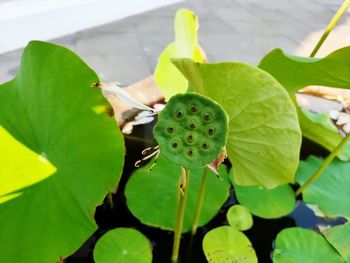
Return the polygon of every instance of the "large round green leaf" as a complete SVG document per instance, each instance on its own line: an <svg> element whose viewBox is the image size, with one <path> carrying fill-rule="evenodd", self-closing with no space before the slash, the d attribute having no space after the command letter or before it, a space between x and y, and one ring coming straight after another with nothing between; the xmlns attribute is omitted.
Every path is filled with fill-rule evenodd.
<svg viewBox="0 0 350 263"><path fill-rule="evenodd" d="M264 218L276 218L287 215L292 212L295 207L296 202L294 193L292 189L289 185L282 185L277 187L273 189L267 189L262 186L241 186L235 185L235 192L237 200L243 205L249 209L251 213L257 216Z"/></svg>
<svg viewBox="0 0 350 263"><path fill-rule="evenodd" d="M288 94L278 82L267 73L257 68L241 63L200 64L187 59L177 59L173 61L190 82L194 91L206 95L222 105L230 117L229 128L229 135L227 143L228 156L233 165L235 183L242 185L262 185L268 188L273 188L279 185L293 182L295 171L298 165L301 140L301 134L298 122L296 111Z"/></svg>
<svg viewBox="0 0 350 263"><path fill-rule="evenodd" d="M98 90L90 89L91 82L98 81L98 77L82 60L69 50L52 44L36 41L29 44L24 51L19 71L15 79L0 86L0 127L7 131L0 133L1 149L0 147L1 165L8 163L9 169L0 168L0 179L10 182L12 188L7 189L0 183L0 194L12 194L8 191L16 191L17 196L0 204L0 262L28 262L43 263L54 262L73 253L97 228L94 219L95 207L101 203L107 192L117 186L123 165L124 153L123 139L114 120L105 114L94 112L95 108L107 103ZM18 169L14 168L13 148L14 140L23 148L17 152L20 161ZM12 180L25 180L29 180L17 184ZM39 161L31 161L36 154Z"/></svg>
<svg viewBox="0 0 350 263"><path fill-rule="evenodd" d="M197 16L189 10L183 9L179 9L176 14L174 23L175 35L175 41L169 44L160 55L154 75L155 81L167 100L172 96L178 93L182 93L186 91L188 87L188 82L178 69L171 63L171 58L190 58L200 62L205 62L205 56L198 43L197 33L199 26Z"/></svg>
<svg viewBox="0 0 350 263"><path fill-rule="evenodd" d="M345 260L348 263L350 262L350 223L345 223L347 224L332 227L324 231L323 234L327 240L339 253Z"/></svg>
<svg viewBox="0 0 350 263"><path fill-rule="evenodd" d="M273 262L276 263L331 263L343 263L344 261L341 257L324 238L324 237L317 233L313 231L295 227L282 230L277 236L275 243L275 249L273 253Z"/></svg>
<svg viewBox="0 0 350 263"><path fill-rule="evenodd" d="M138 169L133 173L127 184L125 193L128 207L131 211L142 223L164 229L173 230L175 226L177 201L177 196L179 188L179 183L181 167L171 162L166 158L161 156L158 160L157 164L151 172L148 172L146 167ZM206 192L200 218L199 225L204 225L216 214L227 199L229 195L229 184L227 181L227 174L223 166L218 170L224 180L218 179L211 171L208 177L207 182ZM191 170L186 210L184 220L183 232L189 231L193 223L199 192L200 184L204 169Z"/></svg>
<svg viewBox="0 0 350 263"><path fill-rule="evenodd" d="M317 58L299 57L286 54L281 49L276 49L267 54L260 63L259 67L265 70L275 77L287 90L293 98L297 91L309 85L316 85L350 89L350 66L349 62L350 56L350 47L346 47L335 51L324 58ZM332 124L328 115L318 116L306 110L298 110L299 119L302 130L304 136L326 148L331 151L340 143L342 137ZM343 160L350 160L350 143L348 143L339 156Z"/></svg>
<svg viewBox="0 0 350 263"><path fill-rule="evenodd" d="M152 263L152 254L150 244L147 238L138 231L134 229L128 228L118 228L108 232L101 237L97 242L94 251L93 256L96 263Z"/></svg>
<svg viewBox="0 0 350 263"><path fill-rule="evenodd" d="M241 232L232 227L227 226L223 226L214 229L208 232L205 236L203 240L203 249L206 257L209 263L232 262L237 262L254 263L258 262L255 252L248 238Z"/></svg>
<svg viewBox="0 0 350 263"><path fill-rule="evenodd" d="M350 217L350 202L344 200L350 200L350 178L349 174L350 168L350 163L341 161L337 159L335 159L312 184L303 191L303 199L307 204L316 205L323 213L329 217L335 217L339 216ZM311 155L306 161L302 161L297 172L296 180L302 185L307 181L322 164L323 160L317 158Z"/></svg>
<svg viewBox="0 0 350 263"><path fill-rule="evenodd" d="M253 219L251 214L247 208L241 205L235 205L230 207L226 215L229 225L237 229L242 231L247 230L252 227L253 223Z"/></svg>

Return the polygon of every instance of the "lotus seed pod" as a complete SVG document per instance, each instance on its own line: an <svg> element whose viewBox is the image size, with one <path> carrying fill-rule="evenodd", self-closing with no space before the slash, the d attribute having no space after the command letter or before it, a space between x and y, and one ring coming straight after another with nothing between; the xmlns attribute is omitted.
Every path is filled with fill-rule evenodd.
<svg viewBox="0 0 350 263"><path fill-rule="evenodd" d="M187 93L173 96L162 111L158 114L158 121L154 128L154 135L159 145L160 151L163 154L170 160L183 166L184 167L193 169L202 167L214 161L219 155L227 140L228 126L228 118L226 113L223 108L219 104L212 100L196 93Z"/></svg>

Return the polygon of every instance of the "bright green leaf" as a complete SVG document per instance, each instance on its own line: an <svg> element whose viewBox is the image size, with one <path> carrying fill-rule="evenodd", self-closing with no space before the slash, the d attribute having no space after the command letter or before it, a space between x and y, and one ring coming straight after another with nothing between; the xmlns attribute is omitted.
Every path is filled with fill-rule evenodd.
<svg viewBox="0 0 350 263"><path fill-rule="evenodd" d="M288 55L279 49L275 49L265 56L260 63L259 67L265 70L275 77L288 91L293 96L298 90L310 85L316 85L334 87L349 89L350 87L350 76L348 73L350 70L350 65L348 62L350 58L350 47L346 47L335 51L324 58L311 58Z"/></svg>
<svg viewBox="0 0 350 263"><path fill-rule="evenodd" d="M343 137L339 134L338 130L334 125L331 120L328 114L316 114L306 109L297 109L300 123L302 123L303 133L304 136L309 139L316 142L322 142L322 146L330 150L336 146L340 144L343 139ZM347 159L347 156L350 156L350 144L347 144L340 156L343 159Z"/></svg>
<svg viewBox="0 0 350 263"><path fill-rule="evenodd" d="M299 153L301 141L301 134L295 109L292 102L287 93L279 83L268 74L257 68L240 63L199 64L187 59L178 59L173 61L191 83L193 90L209 97L221 104L229 115L229 135L227 143L228 156L233 165L235 183L241 185L263 185L267 188L271 188L294 181L294 174L299 162Z"/></svg>
<svg viewBox="0 0 350 263"><path fill-rule="evenodd" d="M17 141L4 129L0 126L0 184L1 182L0 191L0 203L7 201L20 195L20 190L24 188L39 182L47 178L56 172L56 168L47 160L42 156L32 151Z"/></svg>
<svg viewBox="0 0 350 263"><path fill-rule="evenodd" d="M230 207L228 211L226 216L229 224L230 224L230 226L234 227L239 230L245 231L251 228L253 224L253 219L251 214L247 208L241 205L235 205Z"/></svg>
<svg viewBox="0 0 350 263"><path fill-rule="evenodd" d="M227 226L223 226L214 229L208 232L205 236L203 240L203 247L204 253L209 263L231 262L235 262L254 263L258 262L255 252L248 238L241 232L232 227Z"/></svg>
<svg viewBox="0 0 350 263"><path fill-rule="evenodd" d="M118 229L111 230L102 236L97 242L93 253L94 259L96 263L152 263L152 253L149 241L145 236L138 231L134 229L128 228L116 228Z"/></svg>
<svg viewBox="0 0 350 263"><path fill-rule="evenodd" d="M350 66L349 62L350 58L350 46L335 51L323 59L298 57L285 54L282 50L276 49L267 54L260 63L259 67L270 73L273 76L287 89L293 99L297 91L309 85L316 85L349 89L350 87ZM303 132L304 136L326 148L331 152L340 142L342 138L335 127L330 127L330 121L328 117L318 117L305 110L302 111L298 110L300 124ZM339 156L343 160L350 160L350 143L348 143L343 151Z"/></svg>
<svg viewBox="0 0 350 263"><path fill-rule="evenodd" d="M316 205L323 213L329 217L335 217L339 216L350 217L350 202L344 200L350 200L350 178L349 174L350 168L350 163L341 161L337 159L335 159L312 184L303 191L303 199L307 204ZM297 172L296 180L302 185L308 180L321 165L323 161L311 155L306 161L302 161Z"/></svg>
<svg viewBox="0 0 350 263"><path fill-rule="evenodd" d="M348 263L350 262L350 223L345 223L347 224L332 227L324 231L323 234L327 240L339 253L345 260Z"/></svg>
<svg viewBox="0 0 350 263"><path fill-rule="evenodd" d="M160 56L158 62L154 75L155 81L167 100L172 96L178 93L182 93L186 91L188 87L188 81L170 61L173 58L191 58L198 62L205 62L205 57L198 43L197 33L199 25L197 16L191 11L185 9L181 9L177 11L174 24L175 32L175 41L167 46Z"/></svg>
<svg viewBox="0 0 350 263"><path fill-rule="evenodd" d="M106 114L98 114L93 111L94 107L107 103L99 91L89 88L92 82L98 81L98 77L82 60L69 50L52 44L34 41L28 45L23 54L19 71L15 79L0 86L0 124L13 138L3 133L0 134L2 162L13 163L13 156L4 154L18 149L18 159L28 167L17 170L11 168L6 175L1 174L0 178L8 180L18 178L17 171L23 171L23 176L33 176L33 172L38 171L37 176L20 183L12 189L23 187L19 196L0 205L0 262L30 262L41 263L56 262L61 257L67 257L80 247L87 238L93 234L97 227L94 221L95 207L101 203L107 192L118 185L124 161L124 149L122 136L114 120ZM47 170L53 172L53 167L40 168L37 161L30 162L36 155L43 161L47 160L57 171L49 177L43 179L47 174L39 171ZM18 148L12 141L16 139L26 150ZM0 183L1 193L7 192Z"/></svg>
<svg viewBox="0 0 350 263"><path fill-rule="evenodd" d="M175 226L177 199L181 167L171 162L166 158L161 156L158 160L156 165L151 172L148 172L146 167L138 169L133 173L127 184L125 193L126 195L128 208L142 223L164 229L173 230ZM219 180L211 171L208 177L206 192L200 218L199 225L203 225L216 215L221 207L227 199L229 195L229 184L227 181L227 174L223 165L218 171L225 180ZM189 186L189 190L184 221L183 233L189 231L192 225L194 218L194 213L198 198L201 178L202 178L204 169L191 170Z"/></svg>
<svg viewBox="0 0 350 263"><path fill-rule="evenodd" d="M262 186L243 186L235 185L235 192L237 200L243 205L248 208L251 213L257 216L264 218L276 218L287 215L294 210L296 202L294 193L292 189L289 185L281 185L273 189L267 189Z"/></svg>
<svg viewBox="0 0 350 263"><path fill-rule="evenodd" d="M324 238L324 237L317 233L313 231L295 227L293 228L288 228L281 231L277 236L275 243L275 249L273 253L273 262L276 263L331 263L343 263L344 261L341 257Z"/></svg>

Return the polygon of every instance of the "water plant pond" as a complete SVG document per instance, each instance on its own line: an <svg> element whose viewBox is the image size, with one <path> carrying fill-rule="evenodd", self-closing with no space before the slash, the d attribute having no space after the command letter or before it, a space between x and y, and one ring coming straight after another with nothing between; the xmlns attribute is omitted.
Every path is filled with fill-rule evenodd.
<svg viewBox="0 0 350 263"><path fill-rule="evenodd" d="M266 55L257 66L236 62L209 63L198 41L198 19L191 10L180 9L174 17L175 39L160 55L154 75L153 92L141 98L117 82L105 82L79 57L67 48L46 42L33 41L25 48L16 77L0 87L0 262L22 263L127 262L133 263L168 262L222 262L327 263L350 262L350 184L350 109L346 89L350 89L350 47L340 48L322 59L313 57L350 2L346 0L309 57L296 57L276 48ZM322 112L304 102L311 87L323 87L318 95L328 108ZM124 111L116 105L133 108L126 121ZM341 88L343 93L334 93L333 88Z"/></svg>
<svg viewBox="0 0 350 263"><path fill-rule="evenodd" d="M133 133L125 137L127 161L124 166L123 176L120 182L117 193L112 194L113 206L111 206L110 199L106 198L103 204L97 208L95 218L99 228L89 240L73 255L66 260L67 263L81 263L94 262L93 257L93 250L97 241L103 234L112 229L123 227L135 228L144 234L150 240L153 253L153 263L159 263L168 262L171 255L173 236L172 232L153 227L146 226L139 221L130 211L127 206L124 193L126 183L131 175L136 169L134 165L136 161L140 159L142 150L157 143L152 138L154 121L153 123L133 127ZM258 262L272 262L272 254L274 246L274 241L278 233L284 229L296 226L309 229L318 230L318 225L327 226L333 226L343 224L347 221L343 218L329 219L316 216L314 212L309 208L305 204L299 197L295 209L291 214L275 219L266 219L254 216L254 225L248 230L244 232L251 242L257 254ZM229 196L220 209L215 217L210 220L206 226L200 228L194 238L190 233L184 234L180 254L181 262L207 262L202 247L202 241L206 233L210 230L220 226L228 225L226 214L229 208L237 203L234 190L232 187L229 192ZM301 157L304 161L312 153L317 156L322 157L327 156L328 152L318 145L308 140L304 140L305 144L301 147Z"/></svg>

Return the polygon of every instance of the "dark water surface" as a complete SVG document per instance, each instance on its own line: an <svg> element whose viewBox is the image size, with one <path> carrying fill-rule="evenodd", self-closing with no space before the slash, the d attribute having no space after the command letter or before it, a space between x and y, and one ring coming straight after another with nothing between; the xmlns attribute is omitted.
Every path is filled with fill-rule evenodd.
<svg viewBox="0 0 350 263"><path fill-rule="evenodd" d="M105 232L118 227L130 227L138 229L141 232L151 241L153 252L153 263L166 263L170 262L172 248L173 232L167 231L163 231L159 229L142 225L138 219L133 216L127 208L124 193L125 186L128 179L134 168L134 162L141 158L141 151L147 147L155 145L155 142L149 141L145 142L134 138L151 138L153 124L141 127L136 127L131 137L125 139L127 149L124 170L118 189L117 193L113 195L113 208L105 198L104 204L96 209L95 219L98 225L98 230L82 246L75 254L65 260L66 263L93 263L92 252L96 242ZM259 263L272 262L271 257L273 249L273 243L277 235L282 229L295 226L317 230L317 225L334 225L344 223L343 219L327 220L316 216L303 202L299 200L295 209L290 215L276 219L265 219L254 217L254 226L249 230L244 232L252 243L258 257ZM229 207L236 203L233 189L232 188L230 197L220 210L216 217L211 220L205 227L199 228L196 236L193 239L190 234L185 234L181 242L180 263L197 263L207 262L202 250L202 240L206 232L216 227L227 224L226 217L226 212ZM305 159L311 154L323 157L327 155L327 151L309 141L304 139L301 154L301 159Z"/></svg>

